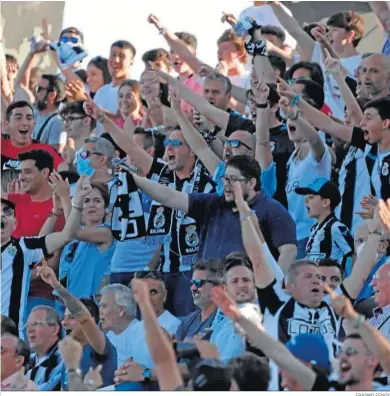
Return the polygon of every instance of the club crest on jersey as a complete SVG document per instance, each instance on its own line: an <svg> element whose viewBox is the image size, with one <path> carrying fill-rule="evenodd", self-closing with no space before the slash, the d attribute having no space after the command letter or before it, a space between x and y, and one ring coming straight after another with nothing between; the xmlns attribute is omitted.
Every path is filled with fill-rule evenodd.
<svg viewBox="0 0 390 396"><path fill-rule="evenodd" d="M384 176L388 176L389 174L389 165L386 163L384 163L382 167L382 175Z"/></svg>
<svg viewBox="0 0 390 396"><path fill-rule="evenodd" d="M186 228L186 233L185 240L187 245L191 247L197 247L199 244L199 237L196 231L196 226L194 225L192 225Z"/></svg>
<svg viewBox="0 0 390 396"><path fill-rule="evenodd" d="M165 218L163 212L164 212L164 208L163 207L159 207L157 210L157 212L153 220L154 227L158 229L163 227L165 224Z"/></svg>
<svg viewBox="0 0 390 396"><path fill-rule="evenodd" d="M270 141L270 146L271 152L274 152L275 151L276 143L274 141Z"/></svg>
<svg viewBox="0 0 390 396"><path fill-rule="evenodd" d="M15 257L17 253L17 251L16 247L12 246L8 249L8 252L10 256Z"/></svg>

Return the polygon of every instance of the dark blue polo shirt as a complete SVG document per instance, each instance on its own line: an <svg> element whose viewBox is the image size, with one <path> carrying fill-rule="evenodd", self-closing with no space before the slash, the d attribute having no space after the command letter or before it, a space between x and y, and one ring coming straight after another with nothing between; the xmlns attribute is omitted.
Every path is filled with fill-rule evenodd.
<svg viewBox="0 0 390 396"><path fill-rule="evenodd" d="M199 259L222 259L228 254L234 252L245 252L242 240L240 218L238 211L232 209L232 206L227 203L224 198L216 194L197 194L189 194L189 209L188 216L194 219L198 222L200 229L200 242ZM292 218L286 209L278 202L271 198L267 198L261 190L249 205L258 217L260 228L271 252L277 259L278 255L277 248L287 244L293 244L297 245L295 224Z"/></svg>

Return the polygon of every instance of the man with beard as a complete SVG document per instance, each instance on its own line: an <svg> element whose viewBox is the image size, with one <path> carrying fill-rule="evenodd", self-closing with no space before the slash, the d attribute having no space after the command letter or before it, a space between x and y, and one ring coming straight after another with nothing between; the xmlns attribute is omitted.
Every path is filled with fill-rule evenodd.
<svg viewBox="0 0 390 396"><path fill-rule="evenodd" d="M27 101L19 101L13 103L7 107L4 122L4 129L7 135L1 137L1 170L14 169L20 169L20 161L18 158L18 154L35 149L42 149L48 152L53 156L54 162L54 167L56 168L62 163L62 159L58 154L53 147L47 144L33 143L31 137L35 125L34 112L32 107Z"/></svg>
<svg viewBox="0 0 390 396"><path fill-rule="evenodd" d="M66 143L66 134L61 117L58 112L59 105L65 98L66 95L64 82L58 76L46 74L43 74L36 89L37 93L36 108L36 124L32 135L34 140L38 142L49 144L54 147L57 151L61 152Z"/></svg>
<svg viewBox="0 0 390 396"><path fill-rule="evenodd" d="M363 59L360 66L360 74L364 91L367 95L369 99L376 99L390 95L390 57L383 54L375 53Z"/></svg>

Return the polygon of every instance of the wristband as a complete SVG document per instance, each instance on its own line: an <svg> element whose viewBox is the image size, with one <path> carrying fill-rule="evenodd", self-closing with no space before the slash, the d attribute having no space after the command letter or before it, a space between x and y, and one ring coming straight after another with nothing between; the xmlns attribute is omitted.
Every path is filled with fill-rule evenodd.
<svg viewBox="0 0 390 396"><path fill-rule="evenodd" d="M52 211L49 213L49 218L54 217L58 218L59 217L60 217L62 213L60 212L56 213Z"/></svg>
<svg viewBox="0 0 390 396"><path fill-rule="evenodd" d="M381 237L382 235L383 234L379 231L375 230L376 231L369 232L369 235L376 235Z"/></svg>
<svg viewBox="0 0 390 396"><path fill-rule="evenodd" d="M300 96L298 95L296 95L295 98L290 101L290 105L294 107L295 106L299 103L300 99Z"/></svg>
<svg viewBox="0 0 390 396"><path fill-rule="evenodd" d="M216 140L216 136L211 132L205 129L206 130L201 130L200 133L206 142L208 144L209 144L213 141Z"/></svg>
<svg viewBox="0 0 390 396"><path fill-rule="evenodd" d="M296 117L287 117L290 119L288 120L295 121L299 118L300 114L300 112L297 112L295 116Z"/></svg>
<svg viewBox="0 0 390 396"><path fill-rule="evenodd" d="M256 108L259 108L264 109L268 108L268 102L262 103L257 103L256 101Z"/></svg>
<svg viewBox="0 0 390 396"><path fill-rule="evenodd" d="M240 216L240 221L244 221L248 219L253 216L254 212L255 211L250 211L245 213L241 215Z"/></svg>
<svg viewBox="0 0 390 396"><path fill-rule="evenodd" d="M360 328L362 324L365 320L366 319L364 315L359 315L359 316L356 320L353 327L355 328L353 329L358 329Z"/></svg>
<svg viewBox="0 0 390 396"><path fill-rule="evenodd" d="M158 29L159 33L159 34L164 35L166 33L166 29L162 27Z"/></svg>
<svg viewBox="0 0 390 396"><path fill-rule="evenodd" d="M252 39L249 43L245 43L245 47L248 54L254 57L258 55L261 56L268 56L266 41L262 39L262 40L255 42L254 43Z"/></svg>
<svg viewBox="0 0 390 396"><path fill-rule="evenodd" d="M72 208L75 208L77 211L82 212L83 208L82 206L78 206L72 199L71 205L72 203Z"/></svg>
<svg viewBox="0 0 390 396"><path fill-rule="evenodd" d="M82 376L82 373L81 369L77 368L79 369L70 368L65 370L68 375L73 374L80 376Z"/></svg>

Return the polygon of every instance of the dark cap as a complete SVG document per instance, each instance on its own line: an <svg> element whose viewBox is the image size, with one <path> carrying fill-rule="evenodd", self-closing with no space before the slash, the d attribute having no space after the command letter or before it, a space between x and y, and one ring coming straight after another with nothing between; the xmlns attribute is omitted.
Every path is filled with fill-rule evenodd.
<svg viewBox="0 0 390 396"><path fill-rule="evenodd" d="M336 208L341 200L341 196L337 186L332 182L325 178L317 178L314 182L310 184L306 187L299 187L295 189L295 192L300 195L307 195L309 194L314 195L318 195L331 201L333 207Z"/></svg>
<svg viewBox="0 0 390 396"><path fill-rule="evenodd" d="M12 202L4 198L1 198L1 203L15 211L15 204Z"/></svg>
<svg viewBox="0 0 390 396"><path fill-rule="evenodd" d="M232 369L226 366L218 360L213 360L202 360L196 365L191 374L193 382L193 391L229 391L231 387L232 373L233 375Z"/></svg>

